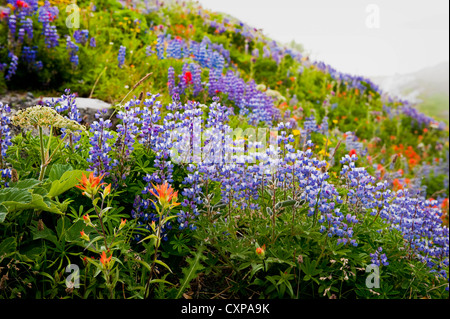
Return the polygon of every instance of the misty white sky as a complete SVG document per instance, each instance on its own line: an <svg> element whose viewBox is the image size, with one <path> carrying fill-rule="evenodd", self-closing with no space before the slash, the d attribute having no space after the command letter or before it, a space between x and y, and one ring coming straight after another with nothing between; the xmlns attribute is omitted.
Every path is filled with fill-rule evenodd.
<svg viewBox="0 0 450 319"><path fill-rule="evenodd" d="M449 0L443 0L242 0L197 0L206 9L228 13L253 27L262 28L265 35L283 43L287 43L294 39L303 45L313 60L326 62L341 71L353 74L368 76L385 76L410 73L449 60ZM367 21L374 28L367 27Z"/></svg>

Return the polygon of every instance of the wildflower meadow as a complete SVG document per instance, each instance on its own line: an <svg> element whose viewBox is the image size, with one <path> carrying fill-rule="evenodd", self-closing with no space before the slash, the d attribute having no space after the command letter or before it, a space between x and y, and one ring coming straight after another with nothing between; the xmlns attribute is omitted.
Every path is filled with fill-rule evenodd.
<svg viewBox="0 0 450 319"><path fill-rule="evenodd" d="M449 136L448 123L419 112L415 104L385 93L369 79L343 73L323 62L311 61L306 54L268 38L259 30L223 13L214 13L191 1L123 1L0 0L0 299L449 299L449 257ZM32 93L38 98L21 107L6 103L7 92ZM110 106L93 110L91 116L80 105L81 97L107 102Z"/></svg>

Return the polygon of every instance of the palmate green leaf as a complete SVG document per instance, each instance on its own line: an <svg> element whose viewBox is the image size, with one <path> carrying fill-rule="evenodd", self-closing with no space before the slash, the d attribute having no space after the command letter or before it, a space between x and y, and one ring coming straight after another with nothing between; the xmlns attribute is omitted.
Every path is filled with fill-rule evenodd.
<svg viewBox="0 0 450 319"><path fill-rule="evenodd" d="M11 183L10 184L10 188L15 188L24 190L31 189L38 185L42 183L42 182L36 179L27 179L25 180L21 180L17 182Z"/></svg>
<svg viewBox="0 0 450 319"><path fill-rule="evenodd" d="M13 205L11 205L11 209L9 209L9 212L26 210L30 209L34 210L38 210L45 211L62 215L63 213L58 207L57 203L51 200L50 199L37 194L31 194L32 198L31 202L23 204L24 203L17 203Z"/></svg>
<svg viewBox="0 0 450 319"><path fill-rule="evenodd" d="M6 207L13 205L16 203L19 204L25 204L29 203L32 199L31 193L29 191L16 188L7 188L0 190L0 204L4 205Z"/></svg>
<svg viewBox="0 0 450 319"><path fill-rule="evenodd" d="M16 188L6 188L1 190L0 191L0 222L3 222L5 219L7 214L21 209L19 208L25 205L29 205L32 202L33 198L32 194L28 190L24 190Z"/></svg>
<svg viewBox="0 0 450 319"><path fill-rule="evenodd" d="M53 198L69 190L75 186L78 185L83 173L86 174L88 173L85 171L79 170L76 170L72 171L66 171L58 180L54 180L51 185L47 196L51 198Z"/></svg>
<svg viewBox="0 0 450 319"><path fill-rule="evenodd" d="M52 182L61 179L65 173L73 170L73 167L69 164L54 164L50 170L48 180Z"/></svg>

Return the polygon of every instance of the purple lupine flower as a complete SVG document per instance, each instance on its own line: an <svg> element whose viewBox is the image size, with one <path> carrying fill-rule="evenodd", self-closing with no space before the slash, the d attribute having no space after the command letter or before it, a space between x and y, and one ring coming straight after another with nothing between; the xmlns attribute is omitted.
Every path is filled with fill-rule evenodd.
<svg viewBox="0 0 450 319"><path fill-rule="evenodd" d="M96 38L92 37L91 36L89 43L90 47L95 48L97 46L96 42Z"/></svg>
<svg viewBox="0 0 450 319"><path fill-rule="evenodd" d="M49 24L44 30L45 41L47 48L53 48L59 45L59 35L57 32L56 26L52 25L50 26Z"/></svg>
<svg viewBox="0 0 450 319"><path fill-rule="evenodd" d="M79 48L72 40L70 36L67 36L66 41L66 47L69 53L70 58L70 62L71 62L74 68L77 68L79 63L79 58L77 54Z"/></svg>
<svg viewBox="0 0 450 319"><path fill-rule="evenodd" d="M125 62L126 52L126 48L125 46L121 46L119 50L118 59L118 63L119 68L122 68Z"/></svg>
<svg viewBox="0 0 450 319"><path fill-rule="evenodd" d="M28 18L22 18L20 22L22 27L20 28L24 30L24 37L26 33L28 39L30 40L33 39L33 23L32 19Z"/></svg>
<svg viewBox="0 0 450 319"><path fill-rule="evenodd" d="M86 44L89 38L89 30L85 30L87 29L83 30L76 30L73 35L73 39L74 38L76 43L84 45Z"/></svg>
<svg viewBox="0 0 450 319"><path fill-rule="evenodd" d="M7 181L11 176L11 169L6 168L6 159L7 155L6 153L10 145L12 145L11 139L12 137L9 126L10 122L10 117L9 115L11 111L9 106L7 104L5 105L0 101L0 169L1 175L0 179L1 183L0 186L8 186Z"/></svg>
<svg viewBox="0 0 450 319"><path fill-rule="evenodd" d="M372 264L374 264L378 266L382 265L386 266L389 265L389 261L388 263L386 254L379 254L383 252L382 247L379 247L375 252L370 254Z"/></svg>
<svg viewBox="0 0 450 319"><path fill-rule="evenodd" d="M172 96L176 93L178 92L174 89L176 89L175 76L175 71L173 67L171 65L168 70L168 79L167 86L168 84L169 95Z"/></svg>
<svg viewBox="0 0 450 319"><path fill-rule="evenodd" d="M96 120L91 125L90 131L92 135L89 139L91 147L89 151L89 158L86 160L90 163L89 170L94 172L95 175L99 176L105 174L105 176L109 176L115 163L112 163L111 155L110 154L112 150L111 144L114 138L114 136L110 130L112 124L110 120L105 120L101 117L108 112L105 110L100 110L95 114Z"/></svg>
<svg viewBox="0 0 450 319"><path fill-rule="evenodd" d="M202 71L200 66L194 63L192 64L191 65L191 71L193 68L193 78L192 80L194 88L193 94L195 97L199 95L203 90L202 80L201 75Z"/></svg>
<svg viewBox="0 0 450 319"><path fill-rule="evenodd" d="M17 24L16 16L14 15L10 15L8 19L8 22L9 32L12 37L16 37L15 36Z"/></svg>
<svg viewBox="0 0 450 319"><path fill-rule="evenodd" d="M164 59L165 49L165 38L163 34L159 34L157 38L157 56L159 60Z"/></svg>
<svg viewBox="0 0 450 319"><path fill-rule="evenodd" d="M138 115L142 112L139 107L141 100L131 100L125 105L123 110L120 110L117 114L117 118L121 120L120 124L117 125L118 141L116 151L118 155L118 160L116 160L116 165L118 169L116 177L120 180L125 180L127 175L127 166L131 153L134 149L134 144L140 137L143 134L138 126L142 122Z"/></svg>
<svg viewBox="0 0 450 319"><path fill-rule="evenodd" d="M44 65L43 67L43 62L41 61L36 61L34 65L35 70L39 71L43 69Z"/></svg>
<svg viewBox="0 0 450 319"><path fill-rule="evenodd" d="M33 64L36 60L37 52L37 48L36 46L32 48L27 46L23 46L22 51L22 58L29 64Z"/></svg>
<svg viewBox="0 0 450 319"><path fill-rule="evenodd" d="M146 48L146 56L149 57L155 53L150 45L149 44Z"/></svg>
<svg viewBox="0 0 450 319"><path fill-rule="evenodd" d="M7 81L11 80L12 76L14 76L16 73L18 65L19 60L18 57L11 52L10 51L9 56L11 59L11 60L8 71L5 77L5 78Z"/></svg>
<svg viewBox="0 0 450 319"><path fill-rule="evenodd" d="M181 48L182 46L182 42L181 38L178 38L178 37L174 39L170 41L169 41L166 52L167 52L167 58L181 59L182 57L182 52Z"/></svg>

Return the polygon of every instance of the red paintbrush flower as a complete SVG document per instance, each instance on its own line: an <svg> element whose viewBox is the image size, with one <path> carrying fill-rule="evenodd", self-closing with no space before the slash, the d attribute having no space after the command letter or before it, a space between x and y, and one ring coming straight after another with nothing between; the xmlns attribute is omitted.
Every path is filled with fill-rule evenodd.
<svg viewBox="0 0 450 319"><path fill-rule="evenodd" d="M112 255L110 257L106 257L106 252L104 251L103 250L100 258L100 261L104 267L108 269L110 267L111 263Z"/></svg>
<svg viewBox="0 0 450 319"><path fill-rule="evenodd" d="M16 1L16 7L23 8L28 8L28 6L29 6L27 2L21 0L17 0L19 1Z"/></svg>
<svg viewBox="0 0 450 319"><path fill-rule="evenodd" d="M101 179L102 180L104 175L98 176L100 177L95 177L93 172L91 172L88 179L83 172L82 177L81 181L80 179L81 184L74 186L84 191L82 194L87 196L91 198L97 194L101 186L107 184L105 183L101 183Z"/></svg>
<svg viewBox="0 0 450 319"><path fill-rule="evenodd" d="M188 84L192 82L192 73L189 71L188 71L184 74L183 78L186 84Z"/></svg>
<svg viewBox="0 0 450 319"><path fill-rule="evenodd" d="M164 184L156 186L154 184L153 186L156 191L156 193L152 190L149 191L157 198L158 198L160 205L164 207L165 208L172 208L177 206L181 204L176 202L178 198L178 192L176 191L165 182Z"/></svg>

